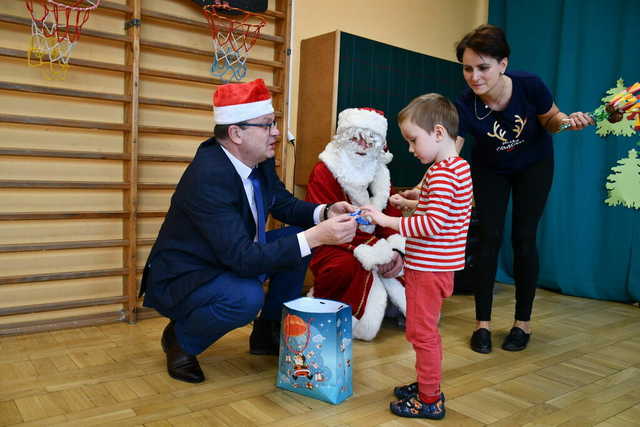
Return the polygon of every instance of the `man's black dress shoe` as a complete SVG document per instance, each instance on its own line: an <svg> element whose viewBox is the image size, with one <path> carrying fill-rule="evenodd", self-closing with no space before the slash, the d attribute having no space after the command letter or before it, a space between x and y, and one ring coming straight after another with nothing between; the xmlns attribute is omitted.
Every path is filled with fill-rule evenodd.
<svg viewBox="0 0 640 427"><path fill-rule="evenodd" d="M191 383L199 383L204 381L205 377L196 357L188 354L182 350L178 342L175 334L173 320L165 328L162 337L161 343L167 359L167 368L169 375L175 379Z"/></svg>
<svg viewBox="0 0 640 427"><path fill-rule="evenodd" d="M521 328L517 327L513 327L510 331L510 333L506 336L501 348L507 351L520 351L526 348L530 338L530 334L525 333Z"/></svg>
<svg viewBox="0 0 640 427"><path fill-rule="evenodd" d="M250 353L256 355L279 355L280 327L280 321L258 318L253 321L253 329L250 338Z"/></svg>
<svg viewBox="0 0 640 427"><path fill-rule="evenodd" d="M470 346L473 351L484 354L488 354L492 351L491 332L485 328L478 328L472 335L470 341Z"/></svg>

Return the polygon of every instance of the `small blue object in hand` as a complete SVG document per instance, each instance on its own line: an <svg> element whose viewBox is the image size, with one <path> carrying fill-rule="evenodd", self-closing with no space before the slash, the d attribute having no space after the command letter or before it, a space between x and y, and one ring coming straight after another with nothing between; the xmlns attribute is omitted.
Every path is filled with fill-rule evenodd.
<svg viewBox="0 0 640 427"><path fill-rule="evenodd" d="M360 210L356 211L349 214L350 216L354 216L357 223L363 225L371 225L371 222L366 219L361 215L362 211Z"/></svg>

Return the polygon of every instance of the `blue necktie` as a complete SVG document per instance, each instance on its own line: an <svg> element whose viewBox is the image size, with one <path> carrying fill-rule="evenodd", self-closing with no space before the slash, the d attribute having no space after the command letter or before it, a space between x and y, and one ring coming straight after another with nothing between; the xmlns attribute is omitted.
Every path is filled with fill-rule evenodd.
<svg viewBox="0 0 640 427"><path fill-rule="evenodd" d="M258 172L257 168L254 168L249 176L249 180L250 180L253 186L254 193L254 197L256 208L257 216L256 220L257 224L258 240L261 243L266 243L265 226L266 219L265 216L263 198L260 181L258 177Z"/></svg>

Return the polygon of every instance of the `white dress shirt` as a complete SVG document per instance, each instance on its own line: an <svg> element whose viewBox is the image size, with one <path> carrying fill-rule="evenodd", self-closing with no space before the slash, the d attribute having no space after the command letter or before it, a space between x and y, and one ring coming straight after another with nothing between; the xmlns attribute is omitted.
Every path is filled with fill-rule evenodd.
<svg viewBox="0 0 640 427"><path fill-rule="evenodd" d="M253 169L250 168L241 161L231 154L228 150L221 146L224 152L232 163L242 181L243 185L250 207L255 222L257 225L257 212L254 197L254 191L253 186L249 178L249 176ZM311 251L303 232L297 234L301 256L304 257L311 254ZM314 211L313 218L314 224L318 224L320 221L320 214L325 205L319 205ZM258 236L257 229L254 241L256 241Z"/></svg>

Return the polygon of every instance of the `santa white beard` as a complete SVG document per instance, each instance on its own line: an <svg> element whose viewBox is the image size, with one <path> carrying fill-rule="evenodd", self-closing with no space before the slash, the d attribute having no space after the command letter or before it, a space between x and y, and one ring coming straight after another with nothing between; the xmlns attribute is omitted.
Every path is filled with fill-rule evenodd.
<svg viewBox="0 0 640 427"><path fill-rule="evenodd" d="M319 156L333 174L353 205L357 206L372 205L381 211L386 208L390 191L390 174L386 165L392 158L392 154L383 152L384 142L383 138L369 130L358 128L349 128L340 134L336 135ZM351 139L362 136L370 146L365 149ZM376 225L359 225L360 230L372 234Z"/></svg>
<svg viewBox="0 0 640 427"><path fill-rule="evenodd" d="M379 156L374 153L369 152L364 155L356 154L361 151L352 149L360 147L352 145L337 151L337 155L340 165L340 169L344 171L344 177L350 187L366 189L373 180L379 163Z"/></svg>

